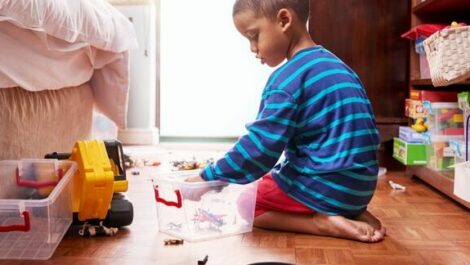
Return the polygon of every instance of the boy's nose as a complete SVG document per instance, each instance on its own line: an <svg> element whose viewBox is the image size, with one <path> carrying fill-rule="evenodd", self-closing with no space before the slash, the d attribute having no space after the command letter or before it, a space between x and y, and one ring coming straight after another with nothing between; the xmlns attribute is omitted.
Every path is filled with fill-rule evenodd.
<svg viewBox="0 0 470 265"><path fill-rule="evenodd" d="M252 52L256 54L257 53L257 49L256 45L252 44L250 46L251 53Z"/></svg>

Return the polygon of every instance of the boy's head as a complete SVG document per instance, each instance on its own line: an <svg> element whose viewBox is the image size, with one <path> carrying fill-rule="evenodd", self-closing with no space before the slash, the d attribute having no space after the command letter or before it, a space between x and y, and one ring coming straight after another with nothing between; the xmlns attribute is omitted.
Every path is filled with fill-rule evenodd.
<svg viewBox="0 0 470 265"><path fill-rule="evenodd" d="M236 0L233 9L233 18L235 26L240 33L249 40L251 51L256 54L256 58L260 59L263 64L265 63L272 67L276 66L286 59L290 59L297 51L310 45L313 43L307 30L306 25L309 15L309 0Z"/></svg>
<svg viewBox="0 0 470 265"><path fill-rule="evenodd" d="M236 0L233 7L233 11L232 16L235 17L237 13L244 11L249 10L253 11L257 17L261 16L272 19L275 19L279 10L283 8L290 9L295 12L300 21L306 24L308 20L309 16L309 0Z"/></svg>

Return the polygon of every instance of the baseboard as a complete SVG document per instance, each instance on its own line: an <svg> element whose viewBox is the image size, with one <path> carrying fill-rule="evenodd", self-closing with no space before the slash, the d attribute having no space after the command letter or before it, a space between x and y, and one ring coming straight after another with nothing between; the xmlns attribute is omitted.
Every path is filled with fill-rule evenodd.
<svg viewBox="0 0 470 265"><path fill-rule="evenodd" d="M130 128L118 131L118 138L123 144L128 145L155 145L159 143L159 132L158 128L150 128L146 129L140 128Z"/></svg>

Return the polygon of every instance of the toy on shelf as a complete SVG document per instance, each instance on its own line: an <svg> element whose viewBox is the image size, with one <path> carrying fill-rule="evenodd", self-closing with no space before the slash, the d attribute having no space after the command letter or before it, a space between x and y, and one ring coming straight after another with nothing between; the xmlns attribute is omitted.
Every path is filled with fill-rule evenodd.
<svg viewBox="0 0 470 265"><path fill-rule="evenodd" d="M97 225L94 225L86 223L80 228L79 232L79 235L84 237L103 236L111 236L115 235L118 231L118 228L112 227L109 228L105 226L101 223Z"/></svg>
<svg viewBox="0 0 470 265"><path fill-rule="evenodd" d="M108 228L127 226L132 223L133 217L133 208L132 203L125 199L125 196L121 192L127 191L128 187L128 182L126 177L123 152L121 143L117 141L110 141L92 140L90 141L78 141L75 145L71 153L57 153L47 154L44 158L65 159L69 159L77 163L78 169L73 177L72 203L73 211L74 223L86 226L90 224L94 224ZM109 235L113 235L116 233L105 233Z"/></svg>
<svg viewBox="0 0 470 265"><path fill-rule="evenodd" d="M424 101L422 106L426 109L427 115L426 122L427 130L431 135L456 136L454 137L463 136L464 131L463 128L463 118L462 111L458 107L458 102L433 102Z"/></svg>
<svg viewBox="0 0 470 265"><path fill-rule="evenodd" d="M453 21L450 26L452 28L461 27L466 26L466 23L458 23L460 22Z"/></svg>
<svg viewBox="0 0 470 265"><path fill-rule="evenodd" d="M427 127L423 118L419 118L417 119L416 119L414 124L410 126L412 127L411 128L418 132L423 132L427 131Z"/></svg>
<svg viewBox="0 0 470 265"><path fill-rule="evenodd" d="M411 127L399 126L399 138L403 140L408 143L424 143L424 138L422 133L416 131L412 128Z"/></svg>

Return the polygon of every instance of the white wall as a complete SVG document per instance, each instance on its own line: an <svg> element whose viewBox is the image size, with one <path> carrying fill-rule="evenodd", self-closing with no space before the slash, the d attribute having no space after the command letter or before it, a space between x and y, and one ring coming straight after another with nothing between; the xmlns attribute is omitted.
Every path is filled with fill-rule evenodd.
<svg viewBox="0 0 470 265"><path fill-rule="evenodd" d="M250 51L248 40L244 39L236 30L232 21L232 9L233 1L222 0L161 0L160 21L161 25L160 38L160 90L160 136L225 137L239 136L245 133L245 123L255 120L262 91L269 75L274 70L261 64Z"/></svg>

